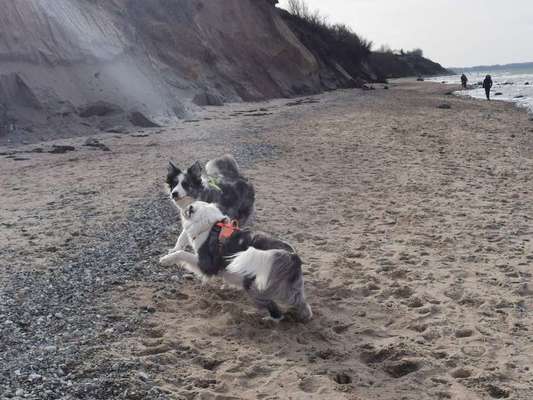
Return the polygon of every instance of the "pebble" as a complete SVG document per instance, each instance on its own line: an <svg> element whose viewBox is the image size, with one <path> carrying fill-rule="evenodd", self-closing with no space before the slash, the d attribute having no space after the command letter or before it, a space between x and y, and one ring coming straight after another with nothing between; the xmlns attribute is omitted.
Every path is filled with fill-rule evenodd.
<svg viewBox="0 0 533 400"><path fill-rule="evenodd" d="M32 373L28 376L28 380L31 382L42 379L42 376L36 373Z"/></svg>
<svg viewBox="0 0 533 400"><path fill-rule="evenodd" d="M140 379L144 381L148 381L149 379L148 373L147 375L146 373L141 371L142 372L138 372L138 375Z"/></svg>

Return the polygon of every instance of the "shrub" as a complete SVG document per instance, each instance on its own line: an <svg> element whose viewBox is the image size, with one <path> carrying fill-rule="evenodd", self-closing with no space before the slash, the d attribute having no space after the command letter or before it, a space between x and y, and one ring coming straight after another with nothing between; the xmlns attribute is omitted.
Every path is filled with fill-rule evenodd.
<svg viewBox="0 0 533 400"><path fill-rule="evenodd" d="M321 15L318 10L311 11L305 0L289 0L288 5L288 9L289 13L313 33L318 35L327 46L328 50L330 56L339 59L343 59L352 58L351 63L359 63L363 61L371 54L372 42L363 38L358 35L348 26L344 24L333 24L328 22L327 17Z"/></svg>

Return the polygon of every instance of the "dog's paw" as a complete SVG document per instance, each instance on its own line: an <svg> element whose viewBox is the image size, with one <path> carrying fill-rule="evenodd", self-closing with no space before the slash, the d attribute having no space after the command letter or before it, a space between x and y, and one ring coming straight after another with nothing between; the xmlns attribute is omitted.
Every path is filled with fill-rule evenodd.
<svg viewBox="0 0 533 400"><path fill-rule="evenodd" d="M276 324L280 323L284 318L284 317L282 314L280 318L274 318L271 316L267 316L262 318L262 320L267 322L270 321L275 323Z"/></svg>
<svg viewBox="0 0 533 400"><path fill-rule="evenodd" d="M164 256L159 259L159 264L162 266L169 267L174 265L175 263L175 258L173 254L169 254L165 256Z"/></svg>

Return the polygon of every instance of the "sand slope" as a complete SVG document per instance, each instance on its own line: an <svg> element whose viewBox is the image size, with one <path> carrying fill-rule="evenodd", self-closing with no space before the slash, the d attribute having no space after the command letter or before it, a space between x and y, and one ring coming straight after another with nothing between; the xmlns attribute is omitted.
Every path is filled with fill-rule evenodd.
<svg viewBox="0 0 533 400"><path fill-rule="evenodd" d="M182 164L235 150L257 188L258 209L256 227L294 242L304 261L308 296L316 318L306 325L289 319L278 325L262 321L242 292L222 288L217 280L205 285L182 276L181 270L158 267L157 258L173 245L179 227L168 217L164 233L153 238L142 261L129 267L150 269L146 278L127 279L107 290L97 302L103 315L108 311L135 326L127 333L103 337L96 357L77 367L81 373L106 359L136 363L126 382L159 390L163 397L175 399L457 399L530 398L533 391L531 328L532 293L530 286L532 192L533 128L526 115L506 104L450 98L439 85L401 82L385 92L339 91L296 103L278 100L259 105L230 106L204 114L205 120L182 125L148 137L101 137L115 152L109 156L83 150L70 162L68 156L36 155L25 161L1 158L0 165L12 174L5 175L2 218L13 225L1 244L26 255L33 265L53 266L51 257L38 258L18 230L28 212L18 205L33 202L32 209L42 208L50 182L44 184L39 173L28 173L34 166L47 165L56 190L75 201L86 201L96 217L85 222L87 233L104 229L111 214L119 219L133 203L131 196L144 199L146 206L172 211L157 188L168 157ZM56 215L41 210L41 229L52 224L66 229L42 238L42 246L60 245L71 229L76 230L78 207ZM84 175L83 186L108 185L89 198L68 193L67 170L75 178L90 164L93 173ZM34 188L37 197L23 191L10 191L21 184ZM88 235L84 246L98 245L98 239ZM448 111L436 107L445 101L452 106ZM12 268L24 268L13 257Z"/></svg>
<svg viewBox="0 0 533 400"><path fill-rule="evenodd" d="M228 101L257 100L319 91L318 66L313 56L299 41L281 18L272 4L264 0L233 0L207 3L195 0L150 1L108 0L30 0L26 1L6 0L0 13L0 105L8 107L10 121L4 122L0 114L0 135L37 126L42 131L59 117L54 129L62 131L61 119L75 114L75 109L97 101L106 101L119 106L126 111L138 110L163 123L194 114L195 104L212 103L216 105ZM4 96L6 86L3 80L14 73L39 101L41 108L16 108L12 96L24 97L11 90L8 96ZM48 132L42 136L54 138L54 132ZM15 120L17 127L9 126Z"/></svg>

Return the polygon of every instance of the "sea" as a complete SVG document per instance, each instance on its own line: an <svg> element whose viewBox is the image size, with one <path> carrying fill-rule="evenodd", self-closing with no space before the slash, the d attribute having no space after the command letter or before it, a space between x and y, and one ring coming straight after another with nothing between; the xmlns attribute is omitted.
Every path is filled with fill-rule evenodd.
<svg viewBox="0 0 533 400"><path fill-rule="evenodd" d="M480 99L485 99L485 92L481 85L483 80L487 74L491 75L494 84L491 93L491 99L500 101L513 102L518 106L528 109L529 113L533 115L533 68L518 69L493 71L490 70L471 72L464 72L468 79L468 89L454 92L454 94L462 96L468 96ZM441 76L429 78L428 80L452 85L460 85L461 71L458 75Z"/></svg>

